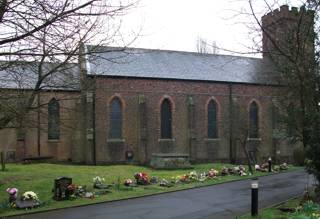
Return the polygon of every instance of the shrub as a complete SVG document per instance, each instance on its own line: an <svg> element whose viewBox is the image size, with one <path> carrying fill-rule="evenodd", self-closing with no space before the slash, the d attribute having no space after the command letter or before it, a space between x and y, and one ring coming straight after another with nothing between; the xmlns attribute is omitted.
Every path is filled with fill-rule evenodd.
<svg viewBox="0 0 320 219"><path fill-rule="evenodd" d="M296 165L302 166L304 165L305 157L305 153L303 148L302 146L300 147L296 147L293 152L293 156L294 162Z"/></svg>

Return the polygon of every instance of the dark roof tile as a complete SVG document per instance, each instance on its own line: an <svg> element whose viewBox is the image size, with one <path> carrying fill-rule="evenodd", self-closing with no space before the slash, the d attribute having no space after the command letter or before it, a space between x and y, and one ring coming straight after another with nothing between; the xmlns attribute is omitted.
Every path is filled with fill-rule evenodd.
<svg viewBox="0 0 320 219"><path fill-rule="evenodd" d="M175 79L192 80L243 83L277 85L280 81L270 62L264 59L236 56L209 54L202 54L191 52L170 51L132 48L99 47L91 46L87 46L90 55L87 56L89 66L88 69L88 75L95 75L116 76L129 77L150 78L165 79Z"/></svg>

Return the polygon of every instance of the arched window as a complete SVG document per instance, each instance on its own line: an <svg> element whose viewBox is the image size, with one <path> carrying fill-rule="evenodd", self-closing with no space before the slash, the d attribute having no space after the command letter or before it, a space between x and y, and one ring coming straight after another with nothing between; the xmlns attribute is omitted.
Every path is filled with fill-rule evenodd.
<svg viewBox="0 0 320 219"><path fill-rule="evenodd" d="M164 139L168 139L172 138L172 118L171 105L169 99L164 99L161 105L161 138Z"/></svg>
<svg viewBox="0 0 320 219"><path fill-rule="evenodd" d="M207 132L208 138L217 138L218 136L217 116L217 105L215 101L213 100L211 100L208 105L208 109L207 122L208 122L207 127Z"/></svg>
<svg viewBox="0 0 320 219"><path fill-rule="evenodd" d="M256 102L254 101L250 104L249 113L249 138L258 138L259 136L259 108Z"/></svg>
<svg viewBox="0 0 320 219"><path fill-rule="evenodd" d="M51 99L48 105L48 139L51 140L58 140L60 137L60 109L59 102L54 98L52 99Z"/></svg>
<svg viewBox="0 0 320 219"><path fill-rule="evenodd" d="M121 139L122 137L122 105L120 100L118 97L114 97L116 98L113 98L110 105L110 109L109 122L110 126L109 133L109 137L115 139Z"/></svg>

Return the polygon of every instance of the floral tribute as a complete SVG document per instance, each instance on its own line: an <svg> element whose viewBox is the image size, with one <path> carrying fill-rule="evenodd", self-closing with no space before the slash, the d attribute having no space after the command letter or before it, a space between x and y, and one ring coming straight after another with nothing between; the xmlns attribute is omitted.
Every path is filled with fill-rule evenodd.
<svg viewBox="0 0 320 219"><path fill-rule="evenodd" d="M280 170L287 170L288 168L288 167L287 163L284 163L280 165Z"/></svg>
<svg viewBox="0 0 320 219"><path fill-rule="evenodd" d="M32 191L28 191L24 193L23 192L22 198L21 196L22 200L27 201L39 201L39 199L36 193Z"/></svg>
<svg viewBox="0 0 320 219"><path fill-rule="evenodd" d="M139 185L148 185L149 183L149 177L146 173L140 172L138 174L137 172L134 176L135 180L136 178L136 183Z"/></svg>
<svg viewBox="0 0 320 219"><path fill-rule="evenodd" d="M67 186L68 194L70 195L74 195L75 191L76 191L77 187L75 184L71 184Z"/></svg>
<svg viewBox="0 0 320 219"><path fill-rule="evenodd" d="M125 179L124 184L125 186L129 186L133 185L133 180L131 179Z"/></svg>
<svg viewBox="0 0 320 219"><path fill-rule="evenodd" d="M219 175L219 171L214 169L210 169L207 174L208 177L210 178L214 178L218 176Z"/></svg>
<svg viewBox="0 0 320 219"><path fill-rule="evenodd" d="M171 181L174 183L187 183L199 181L204 181L206 179L206 175L205 173L201 174L199 174L195 171L193 171L187 174L181 175L174 177L173 177Z"/></svg>
<svg viewBox="0 0 320 219"><path fill-rule="evenodd" d="M6 192L9 194L9 203L12 203L16 201L18 193L18 189L16 188L7 188Z"/></svg>
<svg viewBox="0 0 320 219"><path fill-rule="evenodd" d="M99 185L103 184L103 183L105 180L103 177L97 176L93 178L93 184L95 185Z"/></svg>

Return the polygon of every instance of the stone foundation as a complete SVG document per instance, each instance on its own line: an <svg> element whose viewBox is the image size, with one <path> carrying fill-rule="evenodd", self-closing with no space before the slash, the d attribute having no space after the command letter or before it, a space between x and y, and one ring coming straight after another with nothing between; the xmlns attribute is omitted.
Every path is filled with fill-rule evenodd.
<svg viewBox="0 0 320 219"><path fill-rule="evenodd" d="M158 153L156 154L152 154L151 163L150 161L150 166L155 169L184 169L191 168L191 165L189 160L189 156L188 154L168 153Z"/></svg>

